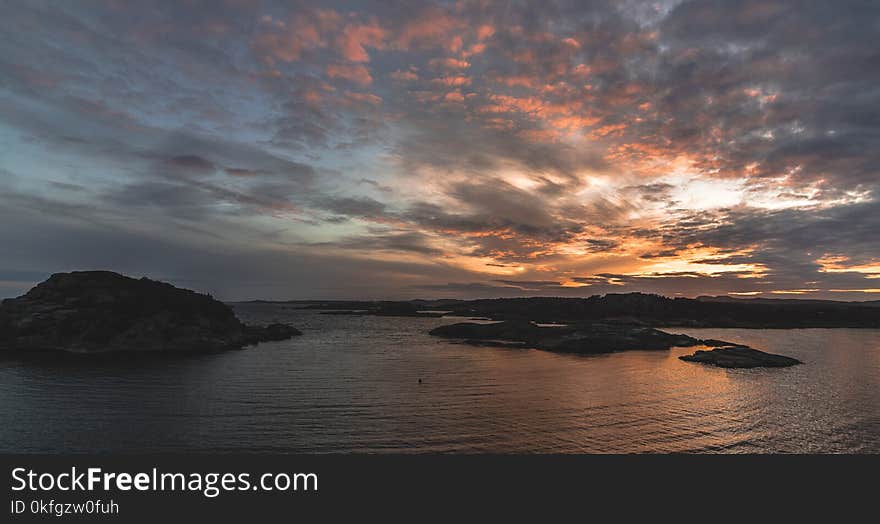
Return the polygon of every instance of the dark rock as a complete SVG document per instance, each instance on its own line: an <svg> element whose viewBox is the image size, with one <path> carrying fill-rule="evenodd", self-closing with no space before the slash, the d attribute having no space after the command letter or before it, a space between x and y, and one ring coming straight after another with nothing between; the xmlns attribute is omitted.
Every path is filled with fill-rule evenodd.
<svg viewBox="0 0 880 524"><path fill-rule="evenodd" d="M763 352L746 346L738 345L728 345L707 351L699 350L693 354L678 357L685 361L711 364L725 368L783 367L793 366L801 363L799 360L785 356ZM722 342L720 341L705 341L709 342Z"/></svg>
<svg viewBox="0 0 880 524"><path fill-rule="evenodd" d="M682 346L686 347L698 345L700 341L686 335L677 335L646 327L626 325L594 323L569 324L565 326L543 327L528 321L512 320L490 324L461 323L438 327L430 331L431 335L448 338L456 338L475 345L489 345L501 347L525 347L557 352L563 352L591 354L630 350L666 350L675 346Z"/></svg>
<svg viewBox="0 0 880 524"><path fill-rule="evenodd" d="M208 351L239 348L262 341L284 339L300 333L294 328L278 324L264 327L246 326L237 319L230 307L209 296L144 278L138 280L107 271L57 273L19 298L4 300L0 306L0 349L41 350L58 350L88 353L118 351Z"/></svg>

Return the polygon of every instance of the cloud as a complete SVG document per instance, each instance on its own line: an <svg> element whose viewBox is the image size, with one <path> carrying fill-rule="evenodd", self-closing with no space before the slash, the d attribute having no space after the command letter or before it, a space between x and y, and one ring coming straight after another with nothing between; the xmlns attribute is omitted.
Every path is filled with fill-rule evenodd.
<svg viewBox="0 0 880 524"><path fill-rule="evenodd" d="M878 263L877 224L880 106L878 54L871 46L880 7L869 2L718 1L449 3L202 2L49 6L12 0L0 20L0 146L5 150L0 184L22 215L16 223L21 236L55 239L63 232L124 267L136 267L112 257L113 243L126 234L188 263L187 271L213 260L185 247L213 243L212 253L268 253L304 263L293 278L304 291L323 289L329 259L355 273L359 262L370 260L375 296L432 291L453 294L578 294L630 290L691 294L791 292L841 298L837 289L875 289L869 269ZM83 263L31 242L8 270L42 266L46 256ZM153 240L172 233L173 248ZM256 268L272 265L240 255ZM169 265L148 257L163 272Z"/></svg>
<svg viewBox="0 0 880 524"><path fill-rule="evenodd" d="M395 80L401 82L410 82L418 80L419 78L418 74L412 71L402 71L398 70L389 74L390 77Z"/></svg>
<svg viewBox="0 0 880 524"><path fill-rule="evenodd" d="M376 20L372 19L368 23L362 24L349 24L344 27L339 38L340 54L347 60L353 62L369 62L370 58L366 48L369 47L380 49L385 49L388 34L386 30L380 26Z"/></svg>
<svg viewBox="0 0 880 524"><path fill-rule="evenodd" d="M335 10L314 8L296 12L286 19L275 19L270 16L265 16L260 19L261 27L252 43L255 49L267 57L287 62L299 61L303 57L304 53L328 46L328 34L337 30L342 18ZM356 38L360 34L355 32L348 40ZM359 40L353 40L354 45L359 46Z"/></svg>
<svg viewBox="0 0 880 524"><path fill-rule="evenodd" d="M429 60L429 65L436 68L452 70L466 69L470 67L470 63L465 60L458 59L451 57L440 57Z"/></svg>
<svg viewBox="0 0 880 524"><path fill-rule="evenodd" d="M454 33L465 26L465 21L459 19L441 7L433 6L427 6L415 14L404 19L399 25L395 38L395 47L401 50L423 49L433 47L441 47L454 52L460 50L460 44Z"/></svg>
<svg viewBox="0 0 880 524"><path fill-rule="evenodd" d="M326 67L325 71L328 77L332 79L338 78L343 79L362 86L368 86L374 81L369 71L365 66L358 64L351 65L347 64L331 64Z"/></svg>
<svg viewBox="0 0 880 524"><path fill-rule="evenodd" d="M179 155L168 158L166 162L170 170L179 170L194 174L209 174L214 172L218 168L210 161L197 155Z"/></svg>

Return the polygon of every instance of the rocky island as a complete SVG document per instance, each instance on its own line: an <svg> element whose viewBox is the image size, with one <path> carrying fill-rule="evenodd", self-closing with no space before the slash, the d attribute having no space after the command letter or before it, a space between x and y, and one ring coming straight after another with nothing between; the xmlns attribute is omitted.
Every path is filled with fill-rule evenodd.
<svg viewBox="0 0 880 524"><path fill-rule="evenodd" d="M484 324L467 322L443 326L431 330L429 334L440 337L460 339L464 342L474 345L533 348L550 351L589 354L606 353L636 349L653 350L665 350L675 346L688 347L698 345L700 341L686 335L675 335L648 327L595 323L587 323L558 326L541 326L528 321L514 320Z"/></svg>
<svg viewBox="0 0 880 524"><path fill-rule="evenodd" d="M653 328L635 325L587 322L556 326L542 326L525 320L510 320L493 323L482 323L465 322L438 327L428 333L434 336L457 339L470 345L538 349L546 351L585 354L597 354L631 350L668 350L674 347L708 346L717 348L710 351L697 350L694 355L679 357L683 360L708 363L729 368L760 367L783 367L801 363L795 359L763 352L742 345L716 340L702 340L681 334L671 334Z"/></svg>
<svg viewBox="0 0 880 524"><path fill-rule="evenodd" d="M265 341L283 340L301 334L296 328L283 324L263 326L246 325L239 321L230 307L208 295L198 293L146 278L136 279L108 271L81 271L55 274L22 296L0 302L0 350L51 350L81 353L99 353L123 351L178 352L211 351L235 349Z"/></svg>

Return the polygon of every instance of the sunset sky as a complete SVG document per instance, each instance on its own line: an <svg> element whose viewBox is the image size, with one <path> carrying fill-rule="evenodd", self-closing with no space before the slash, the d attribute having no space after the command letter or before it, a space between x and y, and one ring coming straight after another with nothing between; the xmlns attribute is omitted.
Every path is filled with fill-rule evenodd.
<svg viewBox="0 0 880 524"><path fill-rule="evenodd" d="M880 2L744 1L314 2L240 0L139 2L6 0L0 20L0 295L16 296L54 271L101 268L161 279L228 299L573 296L642 290L673 296L713 295L880 300Z"/></svg>

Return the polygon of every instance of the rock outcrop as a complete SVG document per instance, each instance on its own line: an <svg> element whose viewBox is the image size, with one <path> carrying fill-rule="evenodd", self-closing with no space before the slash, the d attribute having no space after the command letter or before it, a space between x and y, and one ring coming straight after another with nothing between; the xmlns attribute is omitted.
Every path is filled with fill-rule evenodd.
<svg viewBox="0 0 880 524"><path fill-rule="evenodd" d="M710 364L724 368L784 367L792 366L802 363L798 360L790 357L759 351L743 345L726 345L710 350L697 350L693 355L685 355L678 357L684 361Z"/></svg>
<svg viewBox="0 0 880 524"><path fill-rule="evenodd" d="M236 349L263 341L286 339L301 333L293 327L281 324L265 326L250 326L242 324L236 317L231 308L209 296L145 278L135 279L107 271L86 271L55 274L20 297L4 300L0 306L0 349L39 350L58 350L86 353L121 351L158 351L179 352Z"/></svg>

